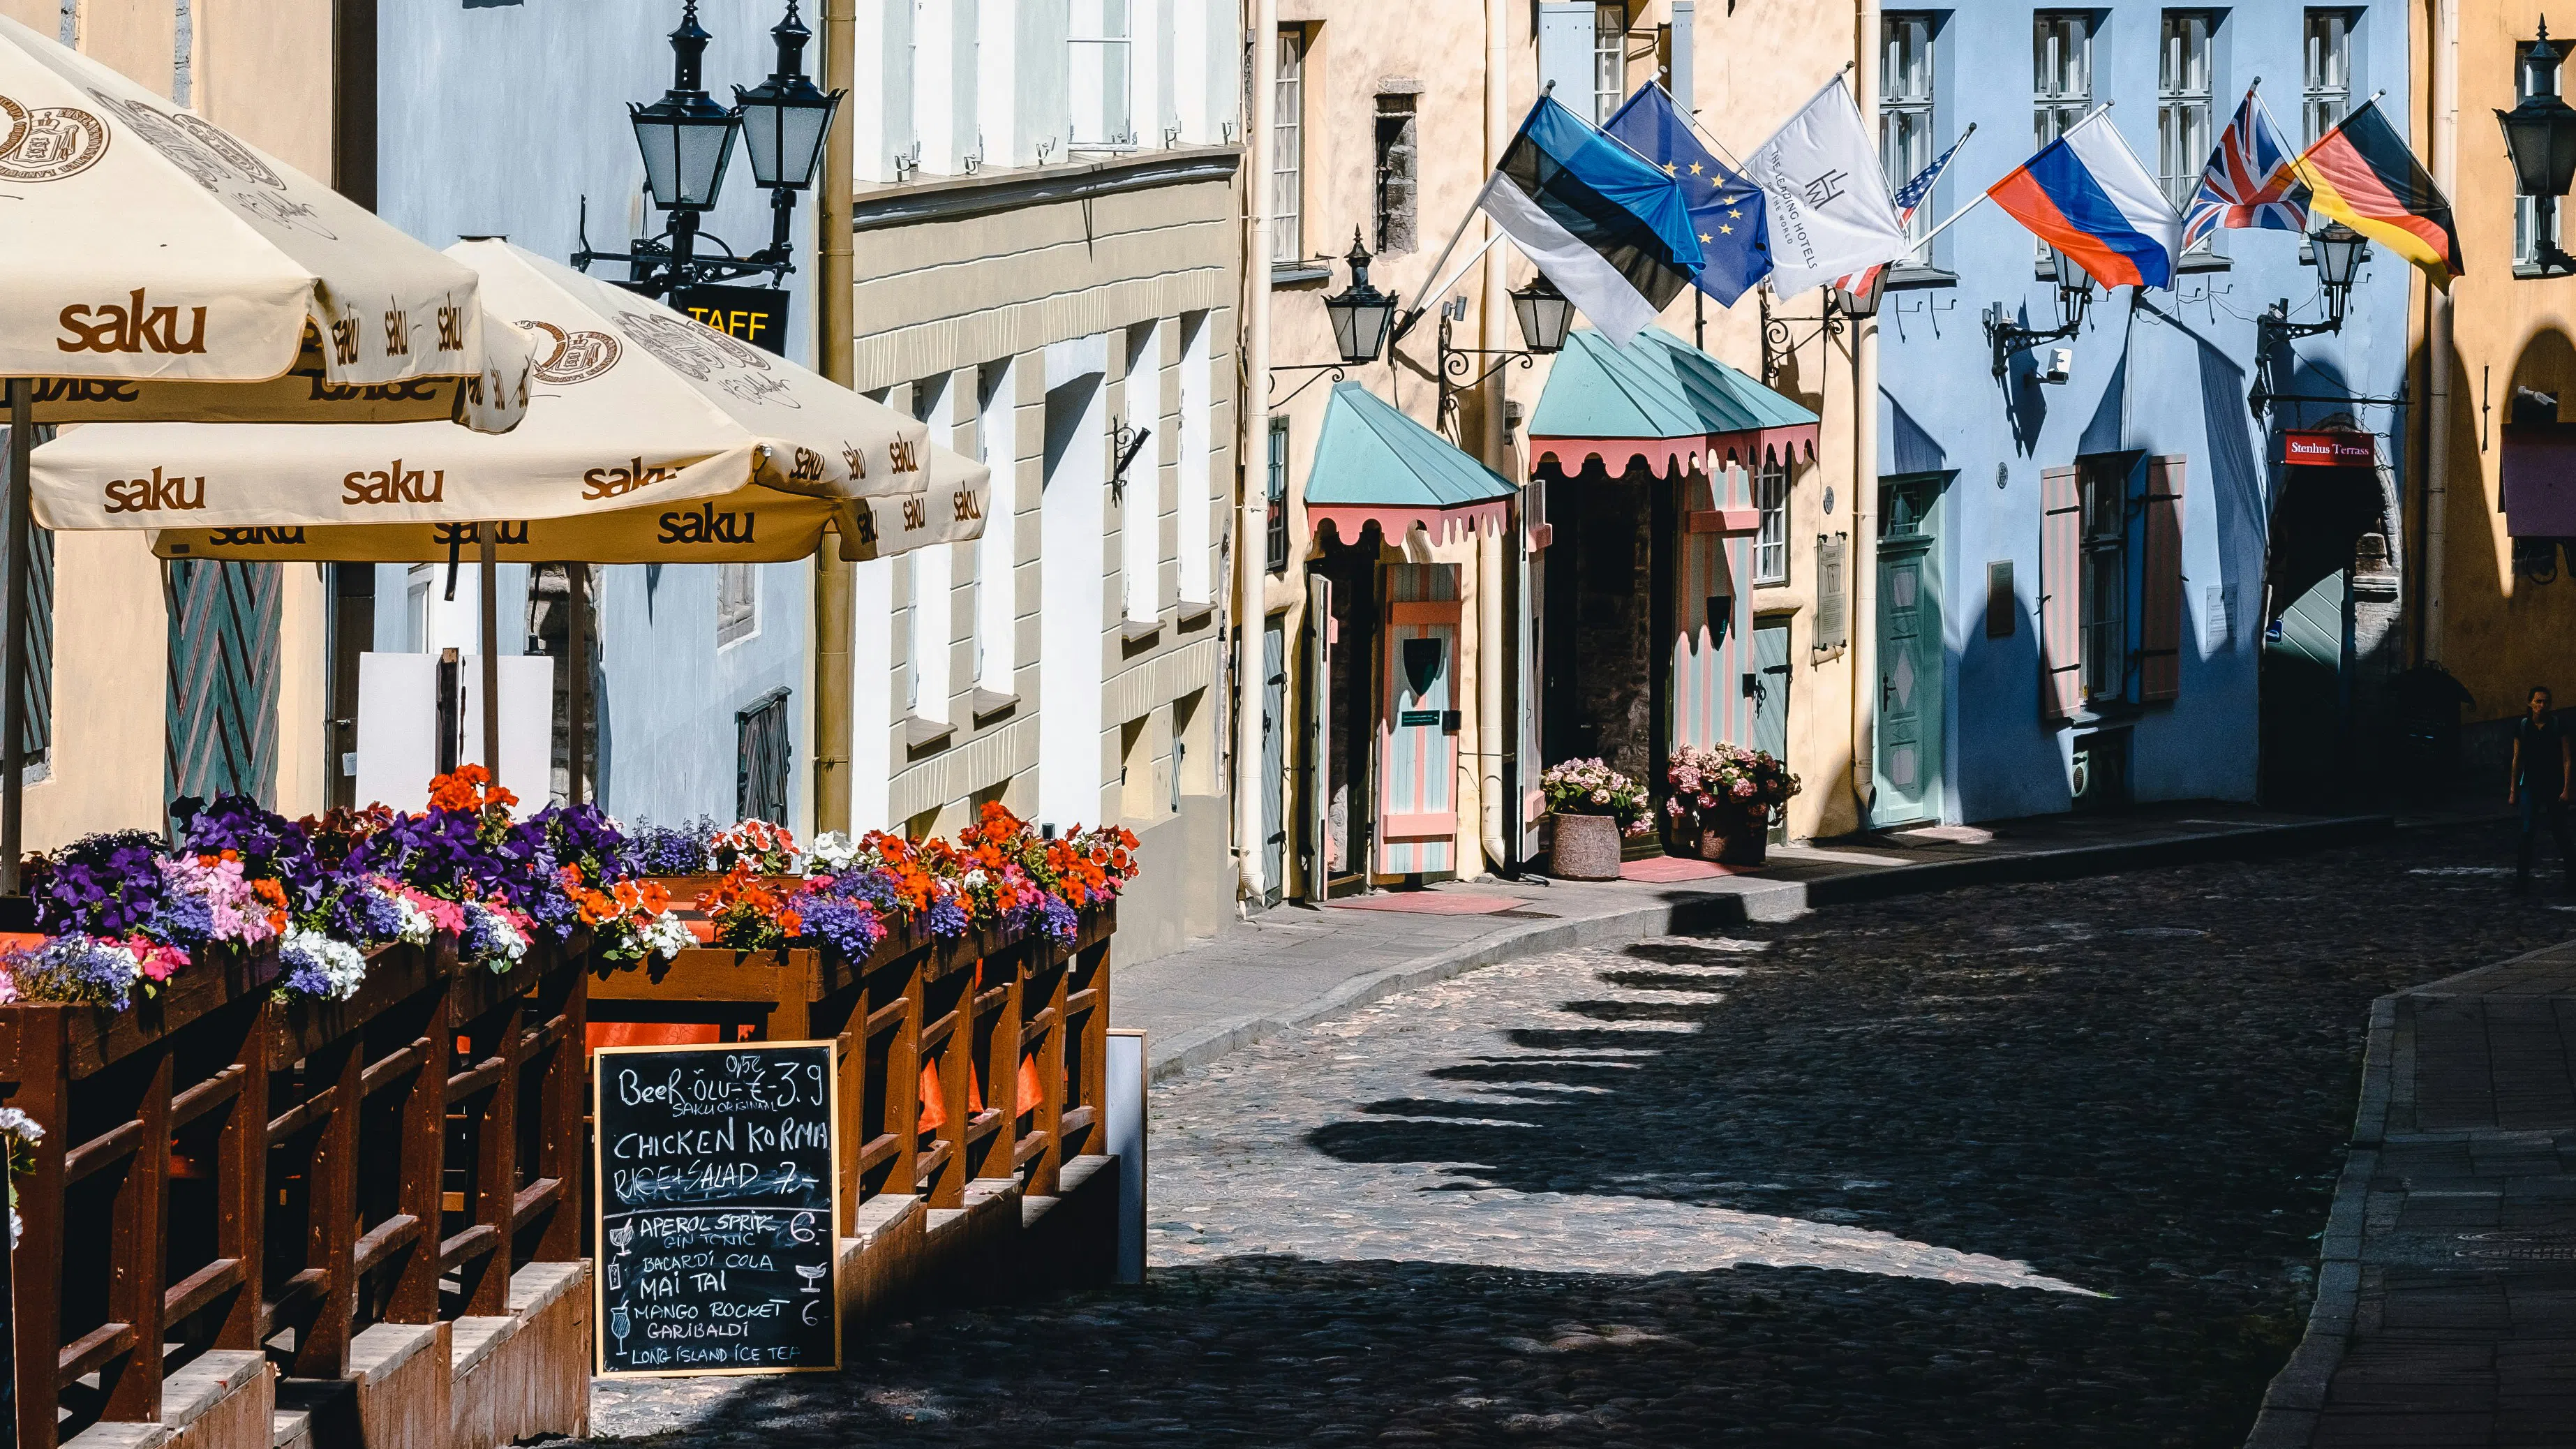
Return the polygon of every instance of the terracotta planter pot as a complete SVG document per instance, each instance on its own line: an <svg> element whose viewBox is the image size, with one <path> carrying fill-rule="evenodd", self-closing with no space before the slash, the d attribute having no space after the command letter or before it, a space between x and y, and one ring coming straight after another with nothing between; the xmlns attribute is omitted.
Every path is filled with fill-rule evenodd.
<svg viewBox="0 0 2576 1449"><path fill-rule="evenodd" d="M1552 873L1560 878L1576 880L1608 880L1620 878L1621 836L1617 820L1612 816L1554 813L1551 855Z"/></svg>
<svg viewBox="0 0 2576 1449"><path fill-rule="evenodd" d="M1739 812L1712 813L1710 819L1687 839L1687 849L1678 852L1716 863L1744 866L1758 866L1766 863L1769 823L1765 815Z"/></svg>

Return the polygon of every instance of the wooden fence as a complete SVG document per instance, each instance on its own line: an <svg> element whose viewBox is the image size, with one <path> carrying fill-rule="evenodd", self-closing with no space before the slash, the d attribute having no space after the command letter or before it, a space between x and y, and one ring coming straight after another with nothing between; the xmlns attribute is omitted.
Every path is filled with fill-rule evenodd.
<svg viewBox="0 0 2576 1449"><path fill-rule="evenodd" d="M348 1002L274 1001L275 959L264 954L199 962L129 1012L47 1003L0 1007L0 1094L46 1128L17 1192L25 1232L13 1255L16 1423L24 1449L487 1449L531 1436L586 1431L592 1332L587 1253L586 1042L655 1031L713 1039L830 1039L840 1044L845 1322L919 1288L975 1297L1109 1276L1116 1190L1103 1119L1113 909L1100 909L1069 948L1009 932L891 937L861 963L826 952L691 950L670 961L618 968L540 946L500 974L409 946L377 952L361 990Z"/></svg>
<svg viewBox="0 0 2576 1449"><path fill-rule="evenodd" d="M486 1449L533 1432L578 1433L587 1425L588 1304L580 1239L585 975L579 954L537 948L506 973L457 964L451 953L397 946L377 953L358 995L345 1002L272 1001L274 958L260 955L197 963L129 1013L50 1003L0 1008L0 1087L47 1130L17 1194L25 1231L13 1256L16 1414L21 1444L257 1446L352 1442L422 1449Z"/></svg>
<svg viewBox="0 0 2576 1449"><path fill-rule="evenodd" d="M998 1296L1007 1285L1104 1281L1111 1267L1115 1184L1106 1157L1105 1066L1114 906L1087 912L1072 947L994 928L944 940L919 929L889 937L861 963L813 949L750 953L703 947L639 970L593 973L591 1042L834 1039L840 1057L845 1321L860 1321L883 1301L926 1286L946 1297Z"/></svg>

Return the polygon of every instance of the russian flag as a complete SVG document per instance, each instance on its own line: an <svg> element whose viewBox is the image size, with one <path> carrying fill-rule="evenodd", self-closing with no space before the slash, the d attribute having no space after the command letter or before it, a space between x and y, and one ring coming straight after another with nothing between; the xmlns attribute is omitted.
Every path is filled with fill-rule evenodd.
<svg viewBox="0 0 2576 1449"><path fill-rule="evenodd" d="M2123 285L2169 288L2181 246L2182 219L2114 127L2097 123L2103 113L2098 110L1989 188L1987 195L2029 230L2068 255L2105 289Z"/></svg>

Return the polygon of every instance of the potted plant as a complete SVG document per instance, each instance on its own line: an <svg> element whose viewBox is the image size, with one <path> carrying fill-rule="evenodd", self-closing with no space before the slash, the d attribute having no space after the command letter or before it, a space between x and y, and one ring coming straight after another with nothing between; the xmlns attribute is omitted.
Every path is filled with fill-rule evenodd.
<svg viewBox="0 0 2576 1449"><path fill-rule="evenodd" d="M1674 846L1725 864L1760 865L1767 856L1767 833L1776 813L1801 789L1801 781L1770 753L1723 741L1711 747L1682 746L1672 754L1666 774L1671 790L1665 804Z"/></svg>
<svg viewBox="0 0 2576 1449"><path fill-rule="evenodd" d="M1645 833L1652 808L1645 789L1596 758L1565 761L1546 770L1540 783L1552 817L1552 871L1561 878L1599 880L1619 878L1622 836Z"/></svg>

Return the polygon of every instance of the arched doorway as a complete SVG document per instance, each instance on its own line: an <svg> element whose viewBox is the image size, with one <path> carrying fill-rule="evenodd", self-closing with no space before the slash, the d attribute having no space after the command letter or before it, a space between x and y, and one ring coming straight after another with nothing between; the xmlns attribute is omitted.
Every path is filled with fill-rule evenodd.
<svg viewBox="0 0 2576 1449"><path fill-rule="evenodd" d="M2365 536L2389 537L2389 515L2380 440L2345 414L2335 414L2314 427L2281 432L2280 477L2270 512L2264 595L2267 602L2260 666L2260 794L2266 803L2301 808L2329 808L2346 796L2356 768L2354 684L2357 670L2356 559Z"/></svg>

